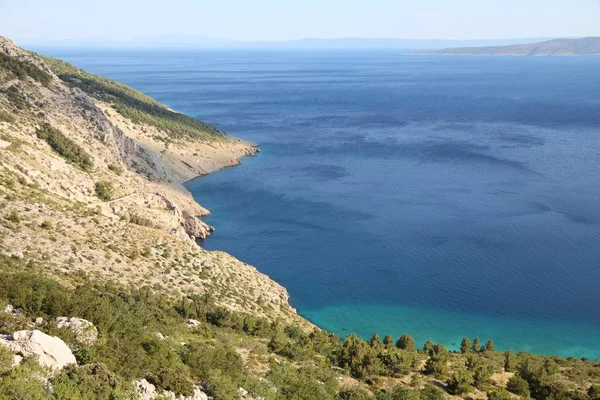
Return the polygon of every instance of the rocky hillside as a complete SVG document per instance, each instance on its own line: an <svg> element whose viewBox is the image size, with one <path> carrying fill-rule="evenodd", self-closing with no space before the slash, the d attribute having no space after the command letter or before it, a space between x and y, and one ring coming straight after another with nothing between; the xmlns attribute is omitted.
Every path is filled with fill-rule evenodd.
<svg viewBox="0 0 600 400"><path fill-rule="evenodd" d="M224 253L205 251L195 243L194 238L205 238L213 229L199 220L209 212L196 203L182 185L185 180L225 167L236 165L239 157L255 154L256 149L250 144L228 136L214 127L175 112L134 90L111 80L93 76L57 60L45 59L21 49L8 39L0 38L0 253L45 265L45 272L68 283L71 276L82 274L98 279L113 280L138 287L148 285L171 295L212 293L220 304L234 310L306 324L289 306L286 290L252 267Z"/></svg>
<svg viewBox="0 0 600 400"><path fill-rule="evenodd" d="M579 39L558 39L536 43L528 44L521 44L505 46L475 47L453 48L436 51L421 52L413 54L426 55L479 55L483 56L487 55L522 56L564 56L587 55L600 55L600 37L590 37Z"/></svg>
<svg viewBox="0 0 600 400"><path fill-rule="evenodd" d="M314 327L290 309L286 290L252 267L224 253L203 251L193 239L207 236L212 229L198 219L208 211L196 204L181 183L187 179L238 163L237 158L255 153L253 145L230 137L217 128L185 116L122 84L92 75L60 61L44 58L18 48L13 42L0 38L0 399L57 400L324 400L561 399L600 400L600 362L495 351L494 341L464 338L457 353L429 340L421 348L409 334L374 336L368 341L351 334L344 339Z"/></svg>

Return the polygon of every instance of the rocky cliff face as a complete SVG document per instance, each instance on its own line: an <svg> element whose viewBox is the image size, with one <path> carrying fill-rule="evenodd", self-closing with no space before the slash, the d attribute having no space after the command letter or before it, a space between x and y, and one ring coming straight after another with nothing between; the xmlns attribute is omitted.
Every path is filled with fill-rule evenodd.
<svg viewBox="0 0 600 400"><path fill-rule="evenodd" d="M209 212L194 201L181 183L188 179L239 163L237 158L257 152L252 145L233 138L206 139L180 138L173 140L160 128L133 121L116 111L110 102L93 98L79 89L68 85L56 75L40 57L19 48L10 40L0 38L0 119L0 252L48 264L48 272L68 282L70 274L85 273L97 279L117 280L125 284L149 285L172 294L212 292L220 304L233 309L271 318L281 318L307 324L289 307L287 291L252 267L224 253L204 251L193 239L207 237L213 229L198 219ZM89 157L85 164L78 163L81 157Z"/></svg>

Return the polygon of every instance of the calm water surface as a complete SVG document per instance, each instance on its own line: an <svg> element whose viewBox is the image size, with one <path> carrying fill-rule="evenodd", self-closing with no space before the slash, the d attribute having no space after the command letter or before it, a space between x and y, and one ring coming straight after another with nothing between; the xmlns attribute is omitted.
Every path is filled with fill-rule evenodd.
<svg viewBox="0 0 600 400"><path fill-rule="evenodd" d="M456 349L463 335L494 339L498 348L582 357L600 357L600 58L413 57L394 52L277 52L253 51L101 52L45 50L92 72L120 80L145 92L173 108L211 123L235 135L261 144L261 156L243 160L243 165L188 183L196 199L214 213L205 221L218 229L202 246L226 251L255 266L288 288L293 306L312 321L343 336L353 331L363 335L411 332L420 343L430 338Z"/></svg>

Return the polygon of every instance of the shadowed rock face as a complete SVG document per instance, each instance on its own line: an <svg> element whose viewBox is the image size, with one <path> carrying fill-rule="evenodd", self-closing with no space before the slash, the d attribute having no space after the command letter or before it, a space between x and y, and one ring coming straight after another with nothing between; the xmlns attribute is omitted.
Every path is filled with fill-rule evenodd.
<svg viewBox="0 0 600 400"><path fill-rule="evenodd" d="M19 363L22 358L34 356L42 367L47 367L53 370L59 370L70 364L77 364L75 357L68 346L60 338L48 335L40 331L36 330L30 331L24 330L15 332L11 335L6 335L0 338L0 344L6 347L16 355L15 363Z"/></svg>

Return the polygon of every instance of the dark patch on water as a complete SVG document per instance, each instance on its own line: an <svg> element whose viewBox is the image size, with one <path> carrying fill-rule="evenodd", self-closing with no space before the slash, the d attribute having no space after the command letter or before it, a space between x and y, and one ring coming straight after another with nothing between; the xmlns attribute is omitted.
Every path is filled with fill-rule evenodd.
<svg viewBox="0 0 600 400"><path fill-rule="evenodd" d="M218 229L204 245L210 249L225 250L272 276L289 289L294 307L304 310L332 310L308 315L316 323L339 332L357 331L369 336L374 329L398 335L406 330L423 340L431 336L451 345L467 334L493 338L500 347L530 347L540 351L581 356L599 354L597 338L600 334L600 299L596 293L600 275L600 211L596 210L600 191L600 139L598 135L600 94L600 58L467 58L407 57L387 52L359 53L206 52L193 59L173 51L166 58L156 54L101 54L85 57L57 54L79 66L133 85L180 111L202 117L233 134L260 143L265 152L241 166L189 183L197 199L214 213L206 220Z"/></svg>
<svg viewBox="0 0 600 400"><path fill-rule="evenodd" d="M334 180L340 179L349 175L348 171L345 168L334 165L322 165L311 165L301 168L300 171L304 174L310 177L321 180L325 181Z"/></svg>

